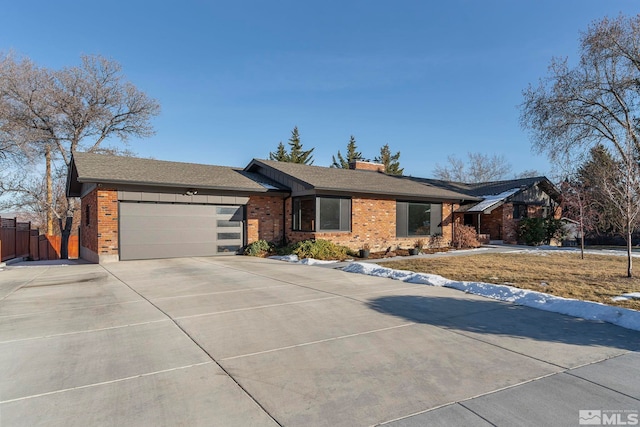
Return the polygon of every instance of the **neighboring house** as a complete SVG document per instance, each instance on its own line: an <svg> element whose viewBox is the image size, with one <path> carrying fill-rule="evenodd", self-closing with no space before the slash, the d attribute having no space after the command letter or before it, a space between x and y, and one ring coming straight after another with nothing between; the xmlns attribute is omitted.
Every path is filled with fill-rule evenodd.
<svg viewBox="0 0 640 427"><path fill-rule="evenodd" d="M502 241L509 244L514 244L518 242L517 230L519 221L524 218L533 217L542 218L552 216L559 219L561 214L560 202L561 196L557 188L544 176L473 184L457 183L427 179L417 179L418 181L468 194L481 198L480 202L463 204L454 213L456 223L473 226L486 241Z"/></svg>
<svg viewBox="0 0 640 427"><path fill-rule="evenodd" d="M206 256L235 253L246 244L262 239L273 242L295 242L308 239L325 239L356 249L368 244L374 251L399 246L410 247L417 239L440 235L447 242L452 240L457 224L467 221L466 212L482 204L487 191L461 184L394 176L381 173L382 165L357 161L350 170L254 159L243 169L237 168L85 153L76 153L73 157L67 183L67 195L81 198L80 257L95 262L189 256ZM514 203L519 196L514 192L502 204ZM493 212L498 208L493 205L478 213Z"/></svg>

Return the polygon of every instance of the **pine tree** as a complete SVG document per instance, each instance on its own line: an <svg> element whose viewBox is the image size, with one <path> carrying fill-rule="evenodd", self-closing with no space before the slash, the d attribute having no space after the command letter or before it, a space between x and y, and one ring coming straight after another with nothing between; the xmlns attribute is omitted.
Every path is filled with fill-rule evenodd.
<svg viewBox="0 0 640 427"><path fill-rule="evenodd" d="M355 137L351 134L350 140L347 146L346 158L341 155L340 149L337 154L337 160L335 156L331 156L333 161L331 167L338 168L348 169L351 162L362 159L362 153L357 151L357 147Z"/></svg>
<svg viewBox="0 0 640 427"><path fill-rule="evenodd" d="M274 152L270 152L269 155L269 159L284 162L288 162L290 161L290 157L288 153L286 151L284 144L280 142L276 151Z"/></svg>
<svg viewBox="0 0 640 427"><path fill-rule="evenodd" d="M380 150L380 156L375 158L375 162L382 163L385 167L385 173L392 175L402 175L404 169L400 167L399 159L400 155L399 151L395 154L392 155L388 144L385 144Z"/></svg>
<svg viewBox="0 0 640 427"><path fill-rule="evenodd" d="M287 161L294 163L297 163L311 165L313 164L313 157L311 154L315 148L308 150L303 150L299 135L297 126L295 126L292 132L291 138L290 138L288 143L290 148Z"/></svg>

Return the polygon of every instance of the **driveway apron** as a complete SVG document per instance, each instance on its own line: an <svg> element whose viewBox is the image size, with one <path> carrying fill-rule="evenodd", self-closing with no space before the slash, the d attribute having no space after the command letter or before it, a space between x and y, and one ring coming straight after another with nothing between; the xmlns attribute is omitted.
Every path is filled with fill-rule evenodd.
<svg viewBox="0 0 640 427"><path fill-rule="evenodd" d="M640 333L613 326L535 310L446 289L250 257L213 257L120 262L111 264L7 269L0 272L0 289L10 289L0 301L0 425L225 425L347 426L390 425L578 425L579 410L600 409L640 410L640 387L634 379L640 374Z"/></svg>

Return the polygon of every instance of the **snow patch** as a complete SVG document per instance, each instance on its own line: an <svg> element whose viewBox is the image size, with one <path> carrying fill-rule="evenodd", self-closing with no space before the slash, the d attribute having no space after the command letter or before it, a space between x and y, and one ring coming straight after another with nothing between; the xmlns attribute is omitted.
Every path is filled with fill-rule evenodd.
<svg viewBox="0 0 640 427"><path fill-rule="evenodd" d="M631 293L626 293L619 296L615 297L612 298L613 301L623 301L636 299L640 299L640 292L635 292Z"/></svg>
<svg viewBox="0 0 640 427"><path fill-rule="evenodd" d="M336 263L339 261L330 261L318 260L311 258L305 258L300 260L297 255L293 254L292 255L280 256L271 256L267 258L277 260L288 262L306 265L314 265L329 264Z"/></svg>
<svg viewBox="0 0 640 427"><path fill-rule="evenodd" d="M353 262L342 270L348 272L390 278L411 283L448 287L469 293L538 309L590 320L595 320L607 322L626 328L640 331L640 311L611 306L599 303L559 297L535 291L516 288L515 287L477 282L462 282L450 280L438 275L418 273L402 270L396 270L372 264ZM640 293L626 294L631 295L635 298L640 298Z"/></svg>

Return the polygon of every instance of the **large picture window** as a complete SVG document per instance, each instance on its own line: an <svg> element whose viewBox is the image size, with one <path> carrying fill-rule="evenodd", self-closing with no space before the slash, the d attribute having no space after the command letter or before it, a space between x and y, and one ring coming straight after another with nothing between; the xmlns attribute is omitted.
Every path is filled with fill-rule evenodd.
<svg viewBox="0 0 640 427"><path fill-rule="evenodd" d="M301 197L293 199L293 230L298 231L350 231L351 223L351 200L347 198L327 197Z"/></svg>
<svg viewBox="0 0 640 427"><path fill-rule="evenodd" d="M442 221L442 205L433 203L401 202L396 202L397 209L396 216L396 237L428 236L442 233L441 223Z"/></svg>

